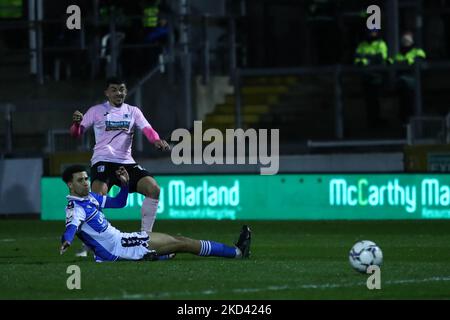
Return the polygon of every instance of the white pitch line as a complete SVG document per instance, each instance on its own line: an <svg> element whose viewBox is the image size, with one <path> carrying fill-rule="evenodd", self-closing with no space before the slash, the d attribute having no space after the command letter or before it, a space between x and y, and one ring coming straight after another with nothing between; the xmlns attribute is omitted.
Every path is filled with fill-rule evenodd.
<svg viewBox="0 0 450 320"><path fill-rule="evenodd" d="M389 284L395 284L414 283L435 282L446 281L450 281L450 277L432 277L430 278L423 279L417 280L418 279L402 280L397 280L387 281L384 283Z"/></svg>
<svg viewBox="0 0 450 320"><path fill-rule="evenodd" d="M296 286L283 285L281 286L270 286L263 288L241 288L233 289L228 293L254 293L270 291L299 290L297 289L329 289L360 286L365 286L365 281L363 282L354 282L335 284L330 283L320 284L307 284ZM205 290L201 291L195 292L190 291L178 292L160 292L156 294L152 293L142 294L129 294L125 292L122 295L122 299L141 299L164 298L169 298L179 296L207 295L218 294L224 294L227 292L220 292L216 290ZM384 282L385 285L408 284L434 282L443 282L450 281L450 276L445 276L441 277L434 277L422 279L413 279L393 280ZM105 300L110 298L101 298Z"/></svg>

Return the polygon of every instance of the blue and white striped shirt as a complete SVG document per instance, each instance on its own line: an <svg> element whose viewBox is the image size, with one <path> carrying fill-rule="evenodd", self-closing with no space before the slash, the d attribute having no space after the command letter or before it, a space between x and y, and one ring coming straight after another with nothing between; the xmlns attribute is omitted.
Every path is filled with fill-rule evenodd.
<svg viewBox="0 0 450 320"><path fill-rule="evenodd" d="M84 197L78 197L70 195L66 197L69 201L66 210L66 230L62 237L62 242L68 241L72 244L75 234L84 243L94 251L97 261L116 261L118 258L114 253L121 240L121 232L110 224L102 212L102 208L119 208L125 206L128 193L128 187L122 187L118 195L114 198L109 197L90 192L88 196Z"/></svg>

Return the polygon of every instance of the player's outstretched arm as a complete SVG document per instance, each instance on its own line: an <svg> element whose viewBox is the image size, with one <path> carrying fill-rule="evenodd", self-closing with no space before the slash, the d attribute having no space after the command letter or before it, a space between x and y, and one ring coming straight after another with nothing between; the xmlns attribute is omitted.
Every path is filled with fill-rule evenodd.
<svg viewBox="0 0 450 320"><path fill-rule="evenodd" d="M68 224L70 225L67 225L66 229L61 239L62 244L60 248L60 254L62 255L69 247L73 241L77 228L77 226L73 224Z"/></svg>
<svg viewBox="0 0 450 320"><path fill-rule="evenodd" d="M151 127L145 127L142 131L150 143L151 143L158 149L163 151L170 150L170 146L169 145L165 140L161 139L160 138L157 132Z"/></svg>

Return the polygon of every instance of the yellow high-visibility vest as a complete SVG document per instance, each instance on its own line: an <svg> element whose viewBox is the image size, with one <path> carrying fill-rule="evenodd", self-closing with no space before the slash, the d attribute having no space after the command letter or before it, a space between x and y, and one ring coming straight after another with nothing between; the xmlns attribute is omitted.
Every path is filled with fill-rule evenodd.
<svg viewBox="0 0 450 320"><path fill-rule="evenodd" d="M0 0L0 19L4 18L5 19L17 18L21 18L23 14L23 0Z"/></svg>
<svg viewBox="0 0 450 320"><path fill-rule="evenodd" d="M355 64L361 64L365 66L372 64L371 60L377 56L381 55L383 62L387 60L388 54L388 48L386 43L382 40L377 40L370 42L364 41L359 44L356 50L356 57L354 61Z"/></svg>
<svg viewBox="0 0 450 320"><path fill-rule="evenodd" d="M389 61L392 63L406 63L410 66L414 64L417 58L420 58L425 59L426 57L425 51L419 48L413 48L410 50L405 54L400 53L396 54L394 58L390 58Z"/></svg>
<svg viewBox="0 0 450 320"><path fill-rule="evenodd" d="M152 28L156 27L158 23L158 19L159 9L157 6L152 6L154 7L148 7L144 9L143 26L145 27Z"/></svg>

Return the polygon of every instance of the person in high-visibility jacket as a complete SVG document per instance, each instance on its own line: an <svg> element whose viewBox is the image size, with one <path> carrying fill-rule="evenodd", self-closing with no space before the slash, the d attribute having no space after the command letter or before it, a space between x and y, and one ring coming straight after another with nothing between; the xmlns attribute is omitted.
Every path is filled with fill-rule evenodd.
<svg viewBox="0 0 450 320"><path fill-rule="evenodd" d="M385 64L388 57L388 48L386 43L380 36L379 30L374 29L369 31L368 30L367 38L359 44L356 50L356 54L354 62L357 65L365 66Z"/></svg>
<svg viewBox="0 0 450 320"><path fill-rule="evenodd" d="M426 54L424 50L420 48L414 47L414 38L412 32L407 31L403 34L401 38L401 45L400 52L393 58L389 58L390 63L399 63L406 64L410 66L414 65L417 60L421 60L426 58Z"/></svg>
<svg viewBox="0 0 450 320"><path fill-rule="evenodd" d="M400 71L399 70L396 85L399 95L399 113L401 121L406 121L410 115L414 107L415 90L416 80L414 70L412 70ZM407 31L402 34L400 52L392 58L388 58L390 63L400 65L414 66L419 61L426 59L426 54L424 50L414 46L414 37L412 32Z"/></svg>
<svg viewBox="0 0 450 320"><path fill-rule="evenodd" d="M359 44L356 50L354 64L363 67L380 65L384 65L387 63L388 55L388 48L386 42L381 37L379 30L374 29L368 31L366 39ZM370 127L380 127L383 123L380 114L380 104L379 99L381 90L384 82L382 73L378 71L368 70L362 74L362 81L364 94L367 110L367 122Z"/></svg>

